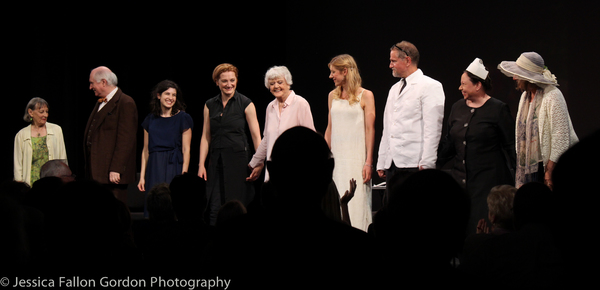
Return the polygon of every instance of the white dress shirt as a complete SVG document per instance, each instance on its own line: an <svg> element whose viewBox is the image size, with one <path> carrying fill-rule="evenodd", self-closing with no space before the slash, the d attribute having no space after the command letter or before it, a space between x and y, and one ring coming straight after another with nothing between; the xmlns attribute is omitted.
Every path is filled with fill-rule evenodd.
<svg viewBox="0 0 600 290"><path fill-rule="evenodd" d="M407 84L401 93L402 80L393 85L389 92L383 116L383 135L381 139L378 156L377 170L389 169L393 161L397 168L435 168L437 157L437 150L440 140L444 111L444 104L445 98L443 88L441 83L425 75L419 69L405 79Z"/></svg>
<svg viewBox="0 0 600 290"><path fill-rule="evenodd" d="M115 87L106 97L106 101L101 103L100 104L98 110L99 111L109 102L116 93L118 91L118 87Z"/></svg>

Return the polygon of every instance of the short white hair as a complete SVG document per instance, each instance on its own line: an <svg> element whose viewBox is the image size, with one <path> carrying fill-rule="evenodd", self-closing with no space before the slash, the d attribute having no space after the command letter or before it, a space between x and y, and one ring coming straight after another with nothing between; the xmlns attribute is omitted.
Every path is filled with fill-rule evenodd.
<svg viewBox="0 0 600 290"><path fill-rule="evenodd" d="M293 84L292 80L292 76L290 72L287 67L283 66L273 66L266 72L265 77L265 85L268 90L269 86L269 81L277 78L282 77L286 80L287 84L291 86Z"/></svg>
<svg viewBox="0 0 600 290"><path fill-rule="evenodd" d="M96 83L101 82L103 78L104 79L106 80L108 85L111 86L117 86L118 82L118 80L116 74L109 69L107 68L101 67L105 69L100 69L96 71L93 78Z"/></svg>

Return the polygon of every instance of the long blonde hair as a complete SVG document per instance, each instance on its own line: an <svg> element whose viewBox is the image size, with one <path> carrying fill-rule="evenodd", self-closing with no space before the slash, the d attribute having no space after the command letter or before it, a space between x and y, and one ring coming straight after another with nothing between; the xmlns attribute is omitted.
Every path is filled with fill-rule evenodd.
<svg viewBox="0 0 600 290"><path fill-rule="evenodd" d="M332 59L328 65L328 67L332 67L340 71L344 71L344 69L347 69L347 74L345 78L345 82L348 88L348 99L350 106L359 101L357 94L357 90L361 87L362 83L361 77L359 73L357 65L353 57L347 54L343 54L337 56ZM333 98L337 99L341 98L342 92L342 86L337 86L333 92Z"/></svg>

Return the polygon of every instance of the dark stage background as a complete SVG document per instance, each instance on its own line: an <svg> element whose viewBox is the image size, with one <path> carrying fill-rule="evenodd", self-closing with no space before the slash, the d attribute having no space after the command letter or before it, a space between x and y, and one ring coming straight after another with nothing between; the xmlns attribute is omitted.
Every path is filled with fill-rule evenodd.
<svg viewBox="0 0 600 290"><path fill-rule="evenodd" d="M262 130L266 105L273 97L264 86L263 79L265 71L273 65L286 65L293 75L293 91L309 100L317 130L324 133L327 123L327 94L333 87L327 64L333 56L344 53L353 55L358 64L364 87L373 91L376 99L376 151L382 132L382 116L388 90L398 79L393 78L389 67L389 48L396 42L407 40L415 43L421 54L420 67L426 74L443 83L446 96L446 116L453 103L463 97L458 90L460 74L476 56L481 58L490 71L494 86L492 96L508 103L515 115L520 94L514 88L514 82L500 73L496 67L503 60L516 60L523 51L535 51L541 54L549 68L557 77L567 102L576 132L581 139L600 128L597 115L600 104L594 85L598 82L598 24L589 0L581 5L571 1L542 1L534 3L522 1L481 1L470 3L450 1L359 1L319 2L293 1L195 4L182 6L170 0L131 8L117 5L24 7L13 10L9 21L5 20L3 41L6 77L4 99L9 101L1 120L8 130L3 146L11 157L14 135L27 124L21 120L27 101L33 97L42 97L50 103L50 122L62 125L71 169L79 176L83 176L83 131L96 99L88 88L89 70L101 65L109 66L117 75L121 89L134 98L138 106L140 124L147 114L150 89L162 79L171 79L181 86L188 110L195 122L190 171L197 172L199 142L202 128L202 111L205 100L220 93L210 78L215 65L228 61L240 69L238 91L254 100ZM12 159L8 154L0 173L3 180L12 178ZM138 161L142 145L142 127L138 133Z"/></svg>

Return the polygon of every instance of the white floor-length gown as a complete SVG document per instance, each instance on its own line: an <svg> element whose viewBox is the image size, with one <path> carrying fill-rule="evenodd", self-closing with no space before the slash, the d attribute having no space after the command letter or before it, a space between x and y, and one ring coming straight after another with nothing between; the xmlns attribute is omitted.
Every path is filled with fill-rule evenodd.
<svg viewBox="0 0 600 290"><path fill-rule="evenodd" d="M348 100L340 99L333 99L330 110L331 124L331 149L335 163L333 174L333 178L341 197L349 187L349 181L353 178L356 180L357 186L354 197L350 200L348 206L351 225L366 232L372 221L372 203L371 180L367 184L363 183L362 170L366 160L365 127L364 111L361 106L360 101L364 90L358 95L359 101L350 105Z"/></svg>

